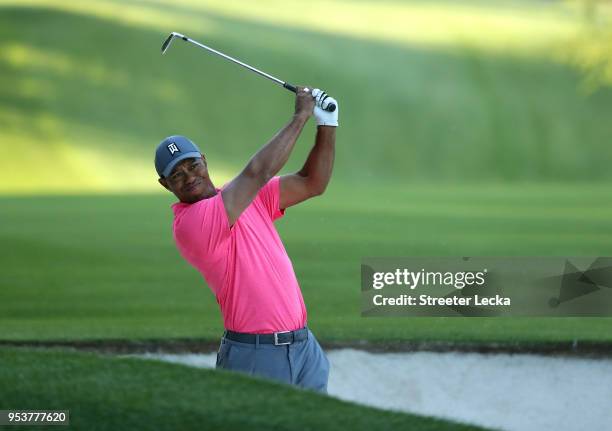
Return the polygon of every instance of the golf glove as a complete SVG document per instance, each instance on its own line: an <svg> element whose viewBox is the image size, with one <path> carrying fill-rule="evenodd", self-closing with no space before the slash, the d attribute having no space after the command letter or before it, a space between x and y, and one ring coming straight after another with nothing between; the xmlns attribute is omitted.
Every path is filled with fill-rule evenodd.
<svg viewBox="0 0 612 431"><path fill-rule="evenodd" d="M314 115L318 126L331 126L338 127L338 113L339 109L338 102L334 98L330 97L323 91L319 89L313 89L312 94L315 99ZM333 113L324 110L328 105L329 103L333 103L337 106Z"/></svg>

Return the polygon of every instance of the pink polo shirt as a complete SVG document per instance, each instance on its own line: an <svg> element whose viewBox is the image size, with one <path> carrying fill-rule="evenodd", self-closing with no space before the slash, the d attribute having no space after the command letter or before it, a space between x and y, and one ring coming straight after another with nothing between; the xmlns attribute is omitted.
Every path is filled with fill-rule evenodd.
<svg viewBox="0 0 612 431"><path fill-rule="evenodd" d="M225 328L233 331L252 333L268 333L302 328L306 323L307 314L301 291L290 260L272 221L283 216L285 211L279 208L280 192L280 177L274 177L261 189L256 197L230 228L228 219L220 191L213 197L189 204L179 202L171 205L174 213L173 232L174 238L181 255L200 272L215 295L223 316Z"/></svg>

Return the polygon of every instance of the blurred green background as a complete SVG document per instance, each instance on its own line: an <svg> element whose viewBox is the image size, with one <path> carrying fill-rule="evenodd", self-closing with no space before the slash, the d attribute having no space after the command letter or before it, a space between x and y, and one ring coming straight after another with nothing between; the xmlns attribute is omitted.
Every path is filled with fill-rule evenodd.
<svg viewBox="0 0 612 431"><path fill-rule="evenodd" d="M340 121L334 177L326 194L292 209L277 224L300 281L309 312L309 323L321 341L346 340L536 341L611 340L612 319L361 318L359 269L362 256L612 255L612 145L612 7L605 2L519 1L220 1L170 0L0 1L0 182L0 338L13 340L196 337L217 340L223 327L214 297L198 273L181 260L170 235L174 197L158 186L153 165L153 149L164 136L181 133L193 139L207 155L213 179L218 186L238 172L251 155L291 118L292 95L261 78L187 44L178 43L163 57L160 45L170 31L179 31L292 83L322 87L340 101ZM284 173L299 169L312 143L316 127L310 120Z"/></svg>

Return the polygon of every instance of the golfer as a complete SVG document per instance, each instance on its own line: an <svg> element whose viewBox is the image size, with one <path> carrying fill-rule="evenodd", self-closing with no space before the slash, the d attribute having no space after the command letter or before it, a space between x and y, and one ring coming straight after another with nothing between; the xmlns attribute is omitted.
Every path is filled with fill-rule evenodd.
<svg viewBox="0 0 612 431"><path fill-rule="evenodd" d="M216 367L271 379L304 388L326 393L330 364L318 341L308 327L306 307L291 263L273 222L284 215L287 208L323 193L330 180L334 160L335 130L338 125L338 108L333 112L324 111L327 103L338 103L321 90L298 86L293 115L288 123L252 157L241 172L220 190L210 180L206 158L194 143L182 136L172 136L165 139L157 146L155 162L160 184L173 193L180 201L172 205L174 214L173 235L178 249L183 257L202 274L215 295L223 317L225 329L217 355ZM287 161L298 138L307 121L314 114L317 125L316 140L301 170L294 174L275 176Z"/></svg>

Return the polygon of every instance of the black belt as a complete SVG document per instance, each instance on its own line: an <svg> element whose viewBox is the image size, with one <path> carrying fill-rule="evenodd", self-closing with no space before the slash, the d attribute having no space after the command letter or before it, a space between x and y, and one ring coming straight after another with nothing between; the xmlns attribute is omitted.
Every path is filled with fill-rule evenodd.
<svg viewBox="0 0 612 431"><path fill-rule="evenodd" d="M256 344L257 337L259 337L259 344L289 345L295 342L305 340L308 338L308 329L306 327L293 331L283 331L265 334L256 334L235 332L230 330L225 330L224 337L231 340L244 343Z"/></svg>

